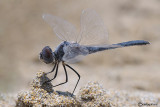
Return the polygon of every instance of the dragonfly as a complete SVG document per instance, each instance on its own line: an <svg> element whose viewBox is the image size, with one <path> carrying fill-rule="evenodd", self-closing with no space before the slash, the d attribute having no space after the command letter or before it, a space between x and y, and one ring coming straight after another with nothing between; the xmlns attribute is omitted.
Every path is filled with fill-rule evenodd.
<svg viewBox="0 0 160 107"><path fill-rule="evenodd" d="M45 22L46 21L52 28L56 35L62 42L56 47L55 51L51 51L53 50L48 46L45 46L40 53L39 57L44 63L48 64L53 63L54 65L53 69L50 72L46 73L46 75L55 71L54 77L51 79L45 82L45 83L50 82L56 78L57 76L59 65L61 62L64 69L66 79L65 82L63 82L53 86L54 87L61 85L62 85L68 82L68 76L66 67L67 67L76 73L78 77L78 79L75 86L73 91L72 94L73 95L81 77L79 73L68 64L71 63L76 63L76 62L81 60L82 58L83 57L88 55L91 54L102 51L107 50L125 47L143 45L151 44L147 41L143 40L136 40L119 43L113 44L108 44L108 34L105 27L103 22L99 15L93 10L91 9L87 9L82 11L81 18L81 24L80 31L81 32L77 33L76 28L72 24L61 18L60 17L48 14L43 14L42 16Z"/></svg>

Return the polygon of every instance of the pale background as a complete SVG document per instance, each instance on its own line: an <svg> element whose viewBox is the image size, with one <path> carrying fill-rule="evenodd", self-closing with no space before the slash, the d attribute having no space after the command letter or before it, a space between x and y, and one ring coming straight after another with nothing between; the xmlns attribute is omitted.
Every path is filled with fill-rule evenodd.
<svg viewBox="0 0 160 107"><path fill-rule="evenodd" d="M122 1L114 0L44 0L1 0L0 3L0 92L17 92L26 87L28 82L34 77L39 70L43 70L44 72L48 72L52 69L53 65L47 65L39 61L38 56L43 47L47 45L51 47L53 51L60 42L53 32L50 26L44 22L41 16L44 13L49 13L60 17L74 24L79 31L80 25L80 20L81 10L89 8L94 9L102 18L109 34L109 43L115 43L140 39L149 41L151 44L146 46L136 47L132 47L101 52L87 57L82 61L76 64L70 65L81 75L81 79L75 93L89 81L97 81L103 85L107 89L112 88L126 90L138 90L156 92L160 92L160 54L160 0L120 0ZM71 70L68 70L69 80L67 84L54 88L57 90L72 92L78 78ZM65 77L63 69L60 68L57 79L52 83L56 85L61 82L65 81ZM52 73L49 77L52 77Z"/></svg>

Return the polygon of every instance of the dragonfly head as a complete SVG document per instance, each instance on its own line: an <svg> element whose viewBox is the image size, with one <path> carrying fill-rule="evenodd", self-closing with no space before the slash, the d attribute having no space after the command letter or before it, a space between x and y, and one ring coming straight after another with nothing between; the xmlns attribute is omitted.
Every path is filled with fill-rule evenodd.
<svg viewBox="0 0 160 107"><path fill-rule="evenodd" d="M39 56L39 59L45 63L47 64L51 63L55 61L55 56L52 51L52 50L49 46L45 46L42 50L42 51Z"/></svg>

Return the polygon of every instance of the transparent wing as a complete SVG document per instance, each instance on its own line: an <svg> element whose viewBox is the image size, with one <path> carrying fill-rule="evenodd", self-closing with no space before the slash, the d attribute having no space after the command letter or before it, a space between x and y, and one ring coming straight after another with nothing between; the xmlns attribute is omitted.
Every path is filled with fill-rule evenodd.
<svg viewBox="0 0 160 107"><path fill-rule="evenodd" d="M99 46L86 46L80 45L77 43L70 43L70 44L64 47L63 49L64 53L65 53L63 57L63 61L67 62L68 63L73 63L77 62L81 60L86 56L89 54L90 54L101 51L112 49L113 49L122 47L124 47L119 44L105 45L101 46L103 45Z"/></svg>
<svg viewBox="0 0 160 107"><path fill-rule="evenodd" d="M64 47L63 49L64 53L65 53L63 57L63 61L70 63L74 63L79 61L83 59L83 57L89 54L89 53L88 49L84 46L80 46L80 45L76 43L72 43L69 45Z"/></svg>
<svg viewBox="0 0 160 107"><path fill-rule="evenodd" d="M74 26L70 23L64 20L59 17L48 14L43 14L43 16L42 16L45 21L52 27L57 37L58 36L61 40L66 41L71 41L69 42L74 41L77 39L77 35L78 35L76 30Z"/></svg>
<svg viewBox="0 0 160 107"><path fill-rule="evenodd" d="M108 37L108 33L107 33L106 29L102 20L99 16L94 10L88 9L87 10L83 10L82 12L81 19L81 29L80 33L78 37L78 43L85 45L98 45L107 44Z"/></svg>
<svg viewBox="0 0 160 107"><path fill-rule="evenodd" d="M74 58L67 60L63 60L66 62L71 64L79 62L85 58L85 56L81 55L79 55Z"/></svg>

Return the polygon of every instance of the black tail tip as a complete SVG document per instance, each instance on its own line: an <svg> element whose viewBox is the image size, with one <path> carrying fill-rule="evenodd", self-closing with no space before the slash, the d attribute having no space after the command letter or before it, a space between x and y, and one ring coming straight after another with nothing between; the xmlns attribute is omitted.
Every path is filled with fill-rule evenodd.
<svg viewBox="0 0 160 107"><path fill-rule="evenodd" d="M142 45L146 45L150 44L150 42L143 40L138 40L138 42Z"/></svg>
<svg viewBox="0 0 160 107"><path fill-rule="evenodd" d="M145 45L150 44L150 42L146 41L145 40Z"/></svg>

